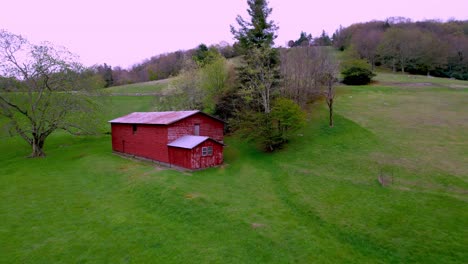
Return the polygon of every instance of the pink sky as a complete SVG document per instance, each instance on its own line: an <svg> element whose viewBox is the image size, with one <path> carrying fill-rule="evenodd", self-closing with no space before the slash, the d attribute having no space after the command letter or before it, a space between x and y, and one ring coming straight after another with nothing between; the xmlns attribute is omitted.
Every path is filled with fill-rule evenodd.
<svg viewBox="0 0 468 264"><path fill-rule="evenodd" d="M141 0L124 1L114 0L7 0L2 5L2 13L0 17L0 27L16 34L21 34L33 42L47 41L64 46L80 57L81 62L88 66L105 62L113 66L128 67L145 59L161 53L196 47L199 43L215 44L221 41L234 42L228 25L235 25L235 17L239 14L246 17L247 3L243 0L181 0L177 1ZM319 35L323 29L331 35L340 25L347 26L353 23L370 21L374 19L381 20L393 16L409 17L413 20L436 19L446 20L452 18L463 20L468 20L468 0L360 0L344 1L270 0L270 5L273 9L272 18L280 27L276 44L284 46L289 39L297 39L302 30L315 36Z"/></svg>

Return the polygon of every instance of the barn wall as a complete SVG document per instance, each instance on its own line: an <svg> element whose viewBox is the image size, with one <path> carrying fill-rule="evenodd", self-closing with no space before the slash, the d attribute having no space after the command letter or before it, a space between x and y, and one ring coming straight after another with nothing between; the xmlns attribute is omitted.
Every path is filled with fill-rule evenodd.
<svg viewBox="0 0 468 264"><path fill-rule="evenodd" d="M167 127L154 125L137 125L137 131L133 134L133 129L131 124L111 124L112 128L112 146L114 151L126 153L164 162L169 162L169 158L167 144L168 144L167 135Z"/></svg>
<svg viewBox="0 0 468 264"><path fill-rule="evenodd" d="M173 124L169 125L168 132L168 137L169 143L183 136L188 135L194 135L194 130L195 124L200 124L200 136L207 136L221 142L223 141L224 123L203 114L199 113L179 121Z"/></svg>
<svg viewBox="0 0 468 264"><path fill-rule="evenodd" d="M198 169L211 167L219 165L223 163L223 145L217 143L211 140L207 140L196 147L191 151L191 169ZM206 147L211 145L213 148L213 156L202 156L202 147Z"/></svg>
<svg viewBox="0 0 468 264"><path fill-rule="evenodd" d="M191 164L191 151L190 149L186 149L174 147L169 147L169 154L170 164L189 169L192 169Z"/></svg>

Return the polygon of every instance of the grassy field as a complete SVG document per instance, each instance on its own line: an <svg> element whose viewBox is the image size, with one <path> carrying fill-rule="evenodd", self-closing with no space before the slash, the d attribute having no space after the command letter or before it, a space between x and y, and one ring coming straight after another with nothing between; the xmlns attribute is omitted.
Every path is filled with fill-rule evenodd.
<svg viewBox="0 0 468 264"><path fill-rule="evenodd" d="M391 87L380 84L362 87L340 86L336 104L336 127L327 127L327 113L323 103L311 106L308 124L285 149L271 155L259 152L241 139L227 136L225 154L226 166L193 173L182 173L119 157L111 153L110 136L76 137L56 132L46 143L47 158L27 160L28 146L18 138L1 139L0 150L0 263L305 263L468 263L468 118L468 90L448 87L459 82L446 82L438 87L406 87L407 80L389 75L377 77L384 79L395 78L397 84ZM133 111L143 111L152 109L153 96L112 96L106 115L111 118ZM376 180L380 173L394 176L394 183L388 187L381 187Z"/></svg>
<svg viewBox="0 0 468 264"><path fill-rule="evenodd" d="M464 89L468 88L468 84L467 81L456 80L454 79L429 77L420 75L413 75L398 73L397 74L391 73L379 73L373 80L380 84L388 85L393 86L420 87L439 87L459 89Z"/></svg>
<svg viewBox="0 0 468 264"><path fill-rule="evenodd" d="M106 89L110 94L115 95L129 95L127 96L136 95L145 95L158 94L165 90L169 87L171 79L164 79L162 80L152 81L141 83L117 86L111 87Z"/></svg>

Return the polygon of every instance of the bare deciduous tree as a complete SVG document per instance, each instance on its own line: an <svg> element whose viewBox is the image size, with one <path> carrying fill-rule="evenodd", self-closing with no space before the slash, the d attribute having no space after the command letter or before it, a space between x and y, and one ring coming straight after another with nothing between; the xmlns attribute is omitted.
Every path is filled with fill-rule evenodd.
<svg viewBox="0 0 468 264"><path fill-rule="evenodd" d="M31 157L45 156L43 149L46 138L57 129L62 129L74 134L90 131L92 118L89 114L94 111L95 105L88 95L93 86L91 82L83 82L84 69L77 63L75 57L69 52L63 48L56 48L48 43L37 45L30 44L25 38L0 29L0 75L14 81L0 87L0 114L9 120L10 132L20 135L32 148ZM86 122L79 122L86 118Z"/></svg>
<svg viewBox="0 0 468 264"><path fill-rule="evenodd" d="M352 42L354 43L355 47L361 58L366 58L369 62L371 66L371 70L373 71L375 67L376 58L377 54L377 48L381 41L383 36L383 31L381 30L373 29L369 31L362 30L358 31L354 36L353 34Z"/></svg>
<svg viewBox="0 0 468 264"><path fill-rule="evenodd" d="M335 89L335 85L337 81L338 68L339 68L338 64L335 58L333 58L330 54L326 52L321 52L319 59L319 76L320 82L323 88L323 92L329 111L329 126L332 127L334 126L333 115L333 106L336 93Z"/></svg>
<svg viewBox="0 0 468 264"><path fill-rule="evenodd" d="M335 85L337 81L338 65L336 61L326 49L319 47L296 47L294 48L281 50L281 72L283 81L281 88L281 95L294 101L303 106L308 102L314 99L324 96L329 109L329 124L333 127L333 106L335 95Z"/></svg>
<svg viewBox="0 0 468 264"><path fill-rule="evenodd" d="M311 47L297 47L289 49L282 49L280 52L282 83L280 91L282 96L293 100L303 107L309 101L320 96L321 95L320 88L319 77L318 79L319 67L318 60L321 47Z"/></svg>

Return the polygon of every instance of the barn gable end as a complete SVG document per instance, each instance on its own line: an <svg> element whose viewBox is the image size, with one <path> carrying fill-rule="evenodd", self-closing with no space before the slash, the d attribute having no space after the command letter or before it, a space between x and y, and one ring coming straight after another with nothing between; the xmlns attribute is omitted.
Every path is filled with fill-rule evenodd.
<svg viewBox="0 0 468 264"><path fill-rule="evenodd" d="M196 129L197 124L198 126L198 136L207 136L212 138L218 141L223 142L224 123L205 114L198 113L191 116L178 121L168 126L168 138L169 142L173 141L185 135L195 135Z"/></svg>

